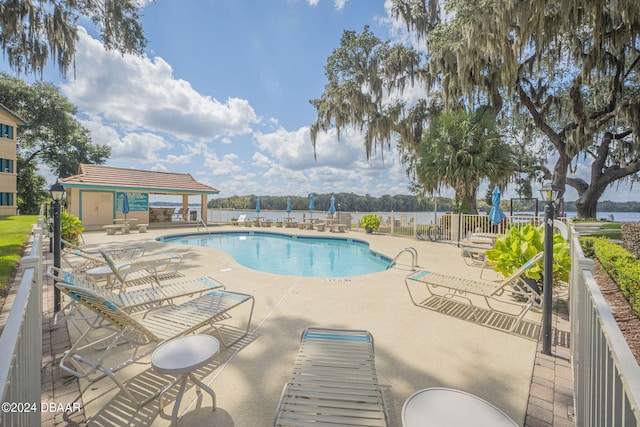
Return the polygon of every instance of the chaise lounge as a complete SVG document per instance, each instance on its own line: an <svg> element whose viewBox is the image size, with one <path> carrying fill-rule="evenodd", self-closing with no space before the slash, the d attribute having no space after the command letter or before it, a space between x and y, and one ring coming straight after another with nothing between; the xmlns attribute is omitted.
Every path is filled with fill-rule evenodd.
<svg viewBox="0 0 640 427"><path fill-rule="evenodd" d="M224 345L229 347L248 335L254 306L254 298L250 295L226 291L214 291L146 317L137 320L121 309L112 301L89 289L61 282L55 285L78 304L96 314L95 324L109 323L114 332L97 340L89 338L94 328L88 328L65 354L60 361L60 368L66 372L79 378L84 378L91 382L98 380L106 375L115 383L130 400L142 406L159 394L159 390L141 401L136 399L115 374L119 370L134 363L152 352L159 345L170 340L198 331L206 327L214 331ZM223 325L219 321L232 319L229 311L244 304L248 307L248 319L245 327L239 328ZM126 341L135 351L129 358L115 366L107 366L108 357L117 348L120 355L124 349L117 346ZM225 342L223 328L231 329L225 333L234 337L231 342Z"/></svg>
<svg viewBox="0 0 640 427"><path fill-rule="evenodd" d="M504 314L515 320L507 327L508 331L513 332L529 310L533 307L542 307L542 300L540 292L523 279L526 271L541 260L544 252L540 252L510 276L501 282L480 281L435 273L425 270L410 273L405 278L405 284L414 305L437 311L442 311L446 303L457 297L467 301L471 308L472 319L476 322L480 321L477 308L474 304L474 299L483 299L491 311ZM416 300L412 291L412 285L423 285L427 292L427 298L422 300ZM498 304L516 306L520 312L514 313L498 309Z"/></svg>
<svg viewBox="0 0 640 427"><path fill-rule="evenodd" d="M382 390L378 384L374 358L374 340L370 332L362 330L339 329L311 327L304 330L291 377L284 387L276 413L275 426L329 425L336 426L388 426L389 420Z"/></svg>

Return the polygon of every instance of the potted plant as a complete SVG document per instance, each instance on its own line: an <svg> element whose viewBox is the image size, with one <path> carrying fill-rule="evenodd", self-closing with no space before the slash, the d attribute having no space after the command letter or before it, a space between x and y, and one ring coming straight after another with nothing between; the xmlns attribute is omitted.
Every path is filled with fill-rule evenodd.
<svg viewBox="0 0 640 427"><path fill-rule="evenodd" d="M66 241L78 245L79 243L79 238L80 234L84 231L84 227L80 219L66 212L62 212L60 217L61 231L61 237Z"/></svg>
<svg viewBox="0 0 640 427"><path fill-rule="evenodd" d="M372 214L368 214L361 217L360 221L360 225L364 227L367 233L371 233L379 228L380 224L380 219L378 215Z"/></svg>
<svg viewBox="0 0 640 427"><path fill-rule="evenodd" d="M524 265L525 262L544 250L544 232L543 227L538 227L528 224L523 227L513 227L507 230L505 235L498 237L494 248L486 252L486 256L496 272L501 273L507 277ZM560 281L567 282L570 270L571 259L569 245L560 234L554 233L553 255L554 259L553 265L554 283ZM533 280L540 290L542 287L543 263L542 261L527 270L524 275Z"/></svg>

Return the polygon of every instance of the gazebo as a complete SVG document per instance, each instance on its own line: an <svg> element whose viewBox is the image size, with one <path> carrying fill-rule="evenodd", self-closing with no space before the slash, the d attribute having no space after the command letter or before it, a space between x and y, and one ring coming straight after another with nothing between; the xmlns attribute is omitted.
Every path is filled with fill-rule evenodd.
<svg viewBox="0 0 640 427"><path fill-rule="evenodd" d="M189 196L201 195L201 205L202 219L206 224L208 195L219 194L219 190L197 181L189 174L149 171L88 164L80 164L78 174L59 180L64 187L67 194L67 211L80 218L87 229L96 229L108 224L112 224L123 216L120 205L126 192L129 208L128 218L141 223L148 223L151 227L169 223L176 219L182 222L196 221L192 216L188 216ZM159 195L182 195L182 208L177 211L181 214L174 219L174 208L154 208L149 205L150 194Z"/></svg>

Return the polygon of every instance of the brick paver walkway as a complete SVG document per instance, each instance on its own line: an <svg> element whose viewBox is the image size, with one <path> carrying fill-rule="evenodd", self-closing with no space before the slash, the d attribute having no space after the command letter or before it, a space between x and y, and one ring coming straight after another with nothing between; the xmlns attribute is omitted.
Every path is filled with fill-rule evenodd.
<svg viewBox="0 0 640 427"><path fill-rule="evenodd" d="M573 392L572 371L570 359L570 330L567 310L565 305L557 304L554 311L553 320L553 329L554 337L551 350L552 356L542 354L542 341L539 341L534 366L525 422L525 427L563 427L574 426L573 407Z"/></svg>

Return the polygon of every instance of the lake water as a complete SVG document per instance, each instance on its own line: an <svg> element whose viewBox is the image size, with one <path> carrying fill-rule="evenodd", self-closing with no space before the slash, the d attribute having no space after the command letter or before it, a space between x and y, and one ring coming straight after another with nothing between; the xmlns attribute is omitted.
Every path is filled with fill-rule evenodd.
<svg viewBox="0 0 640 427"><path fill-rule="evenodd" d="M322 218L326 217L327 213L323 211L293 211L289 214L285 211L268 211L262 210L259 215L261 219L274 221L281 220L289 216L299 222L306 218ZM236 218L242 214L246 214L252 219L257 215L255 210L236 210L208 209L208 222L230 222L232 218ZM439 212L436 214L433 211L429 212L393 212L394 218L398 220L403 214L409 219L416 217L417 224L434 224L435 217L439 218L447 212ZM640 222L640 212L597 212L598 219L609 219L613 218L614 221L629 222ZM369 212L352 212L352 223L357 223L360 217ZM385 221L392 216L392 212L376 212ZM200 217L200 210L199 206L190 206L189 209L197 212L198 220ZM575 217L577 212L567 212L568 217ZM524 212L517 214L532 215L534 212Z"/></svg>

